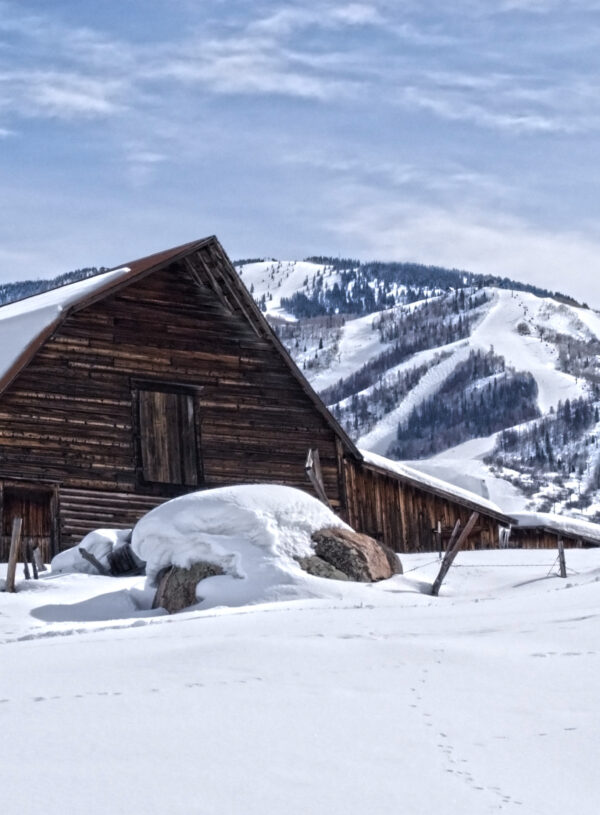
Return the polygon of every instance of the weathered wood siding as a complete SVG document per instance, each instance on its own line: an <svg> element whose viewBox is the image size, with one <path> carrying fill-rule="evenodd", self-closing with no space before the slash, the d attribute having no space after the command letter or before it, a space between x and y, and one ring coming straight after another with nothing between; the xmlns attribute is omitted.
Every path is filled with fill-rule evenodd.
<svg viewBox="0 0 600 815"><path fill-rule="evenodd" d="M465 526L473 510L425 490L392 475L387 475L347 458L344 463L348 522L354 527L385 543L397 552L416 552L437 551L439 545L436 533L439 521L442 531L442 545L446 545L457 519ZM497 520L482 513L466 548L488 548L497 546L499 538Z"/></svg>
<svg viewBox="0 0 600 815"><path fill-rule="evenodd" d="M586 548L599 546L596 543L561 534L540 528L524 528L512 527L511 532L509 546L513 548L540 549L557 549L559 538L562 539L565 548Z"/></svg>
<svg viewBox="0 0 600 815"><path fill-rule="evenodd" d="M259 334L242 313L227 308L208 286L199 286L187 266L175 265L139 280L69 316L0 398L0 479L17 478L60 485L61 547L73 544L83 533L104 523L110 526L129 526L148 508L174 492L138 483L132 392L136 381L177 383L194 387L199 419L199 444L204 488L251 482L275 482L310 490L303 468L308 447L319 448L326 491L336 508L340 504L340 488L335 434L311 401L268 338Z"/></svg>

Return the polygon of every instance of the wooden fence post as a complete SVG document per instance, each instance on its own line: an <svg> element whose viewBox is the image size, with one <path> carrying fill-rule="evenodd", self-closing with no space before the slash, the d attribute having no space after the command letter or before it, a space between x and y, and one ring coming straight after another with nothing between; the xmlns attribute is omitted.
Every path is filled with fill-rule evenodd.
<svg viewBox="0 0 600 815"><path fill-rule="evenodd" d="M565 557L564 544L562 539L558 537L558 551L560 574L560 578L566 578L567 576L566 561Z"/></svg>
<svg viewBox="0 0 600 815"><path fill-rule="evenodd" d="M438 596L441 585L455 558L458 552L467 540L479 517L479 512L473 512L470 517L469 520L459 536L457 537L458 530L461 522L457 522L450 540L446 554L437 577L432 586L431 595Z"/></svg>
<svg viewBox="0 0 600 815"><path fill-rule="evenodd" d="M5 591L10 592L15 592L15 585L16 569L19 556L19 552L21 540L22 520L20 517L15 517L13 520L11 541L8 564Z"/></svg>
<svg viewBox="0 0 600 815"><path fill-rule="evenodd" d="M328 508L334 510L328 498L325 490L321 467L319 452L317 448L309 449L305 465L305 471L318 497Z"/></svg>

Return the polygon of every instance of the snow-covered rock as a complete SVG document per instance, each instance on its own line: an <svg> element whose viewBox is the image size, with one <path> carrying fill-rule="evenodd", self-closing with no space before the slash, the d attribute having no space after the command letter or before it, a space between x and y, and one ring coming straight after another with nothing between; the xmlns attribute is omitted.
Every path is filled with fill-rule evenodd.
<svg viewBox="0 0 600 815"><path fill-rule="evenodd" d="M331 582L306 574L295 559L314 555L311 534L327 526L350 528L318 500L299 490L279 485L245 485L196 492L173 499L148 513L134 528L132 546L136 555L146 562L148 583L153 585L162 570L172 565L188 568L201 560L221 568L225 574L202 580L202 608L223 605L235 606L267 601L329 595Z"/></svg>
<svg viewBox="0 0 600 815"><path fill-rule="evenodd" d="M79 544L56 555L51 562L51 568L53 573L69 573L76 572L81 573L98 574L97 569L82 556L80 549L84 549L108 570L110 570L109 555L117 548L123 545L130 539L131 533L130 529L123 530L119 529L98 529L85 536Z"/></svg>

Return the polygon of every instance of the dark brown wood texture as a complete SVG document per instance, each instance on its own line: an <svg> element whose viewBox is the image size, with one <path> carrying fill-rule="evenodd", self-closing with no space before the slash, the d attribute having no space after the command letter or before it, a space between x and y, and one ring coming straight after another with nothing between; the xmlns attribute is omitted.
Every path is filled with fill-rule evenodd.
<svg viewBox="0 0 600 815"><path fill-rule="evenodd" d="M140 485L136 445L134 392L140 379L160 389L163 382L202 389L193 395L205 487L254 482L276 482L310 490L303 468L308 447L318 447L326 492L334 507L340 507L338 455L335 433L256 319L249 320L238 298L218 281L214 267L211 280L206 272L213 258L197 256L192 264L176 264L142 278L69 316L0 397L0 479L19 479L60 485L61 546L71 545L86 532L101 525L129 526L148 506L128 496L151 496L153 505L189 487L166 489L161 485Z"/></svg>
<svg viewBox="0 0 600 815"><path fill-rule="evenodd" d="M2 534L0 538L0 560L6 561L8 557L14 518L22 518L22 543L23 551L39 546L43 557L46 561L51 557L53 546L52 511L53 491L24 486L6 485L3 490Z"/></svg>
<svg viewBox="0 0 600 815"><path fill-rule="evenodd" d="M386 475L366 464L347 458L345 462L347 517L351 526L383 542L397 552L415 552L438 551L437 527L441 524L443 547L447 543L457 520L463 527L467 524L473 509L421 488L391 474ZM479 520L465 546L468 549L497 547L499 538L498 520L486 515L481 508Z"/></svg>
<svg viewBox="0 0 600 815"><path fill-rule="evenodd" d="M196 412L193 394L140 389L137 393L137 406L139 413L139 425L142 477L144 482L193 486L199 483L198 451L195 430L195 418Z"/></svg>
<svg viewBox="0 0 600 815"><path fill-rule="evenodd" d="M542 528L532 527L512 527L511 532L509 546L516 548L541 549L557 549L559 536L562 540L565 548L583 548L596 547L599 545L597 541L586 540L585 538L578 538Z"/></svg>

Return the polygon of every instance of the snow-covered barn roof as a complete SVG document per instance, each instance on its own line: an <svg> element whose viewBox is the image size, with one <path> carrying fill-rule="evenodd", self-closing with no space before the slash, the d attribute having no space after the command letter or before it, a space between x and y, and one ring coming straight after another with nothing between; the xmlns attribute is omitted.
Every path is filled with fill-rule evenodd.
<svg viewBox="0 0 600 815"><path fill-rule="evenodd" d="M600 525L590 522L565 516L561 516L549 513L521 513L513 515L518 529L539 529L555 534L594 543L600 546Z"/></svg>
<svg viewBox="0 0 600 815"><path fill-rule="evenodd" d="M0 393L2 393L70 314L94 303L141 277L155 272L177 261L185 261L200 250L207 250L219 266L219 276L205 264L206 283L224 303L237 309L261 336L266 337L280 352L291 372L321 414L350 452L360 460L361 456L355 445L329 411L293 361L245 287L216 237L211 236L130 262L90 278L65 285L0 307ZM194 272L196 282L203 283Z"/></svg>
<svg viewBox="0 0 600 815"><path fill-rule="evenodd" d="M190 251L195 251L212 239L207 239L194 242L126 264L95 276L46 291L0 307L0 393L4 390L40 347L71 312L77 310L111 292L116 288L145 272L157 268L175 260Z"/></svg>
<svg viewBox="0 0 600 815"><path fill-rule="evenodd" d="M360 451L366 464L386 472L428 492L436 494L462 505L474 511L486 514L495 518L500 522L508 525L513 522L513 518L507 515L495 503L472 492L415 469L401 462L392 460L361 448Z"/></svg>

